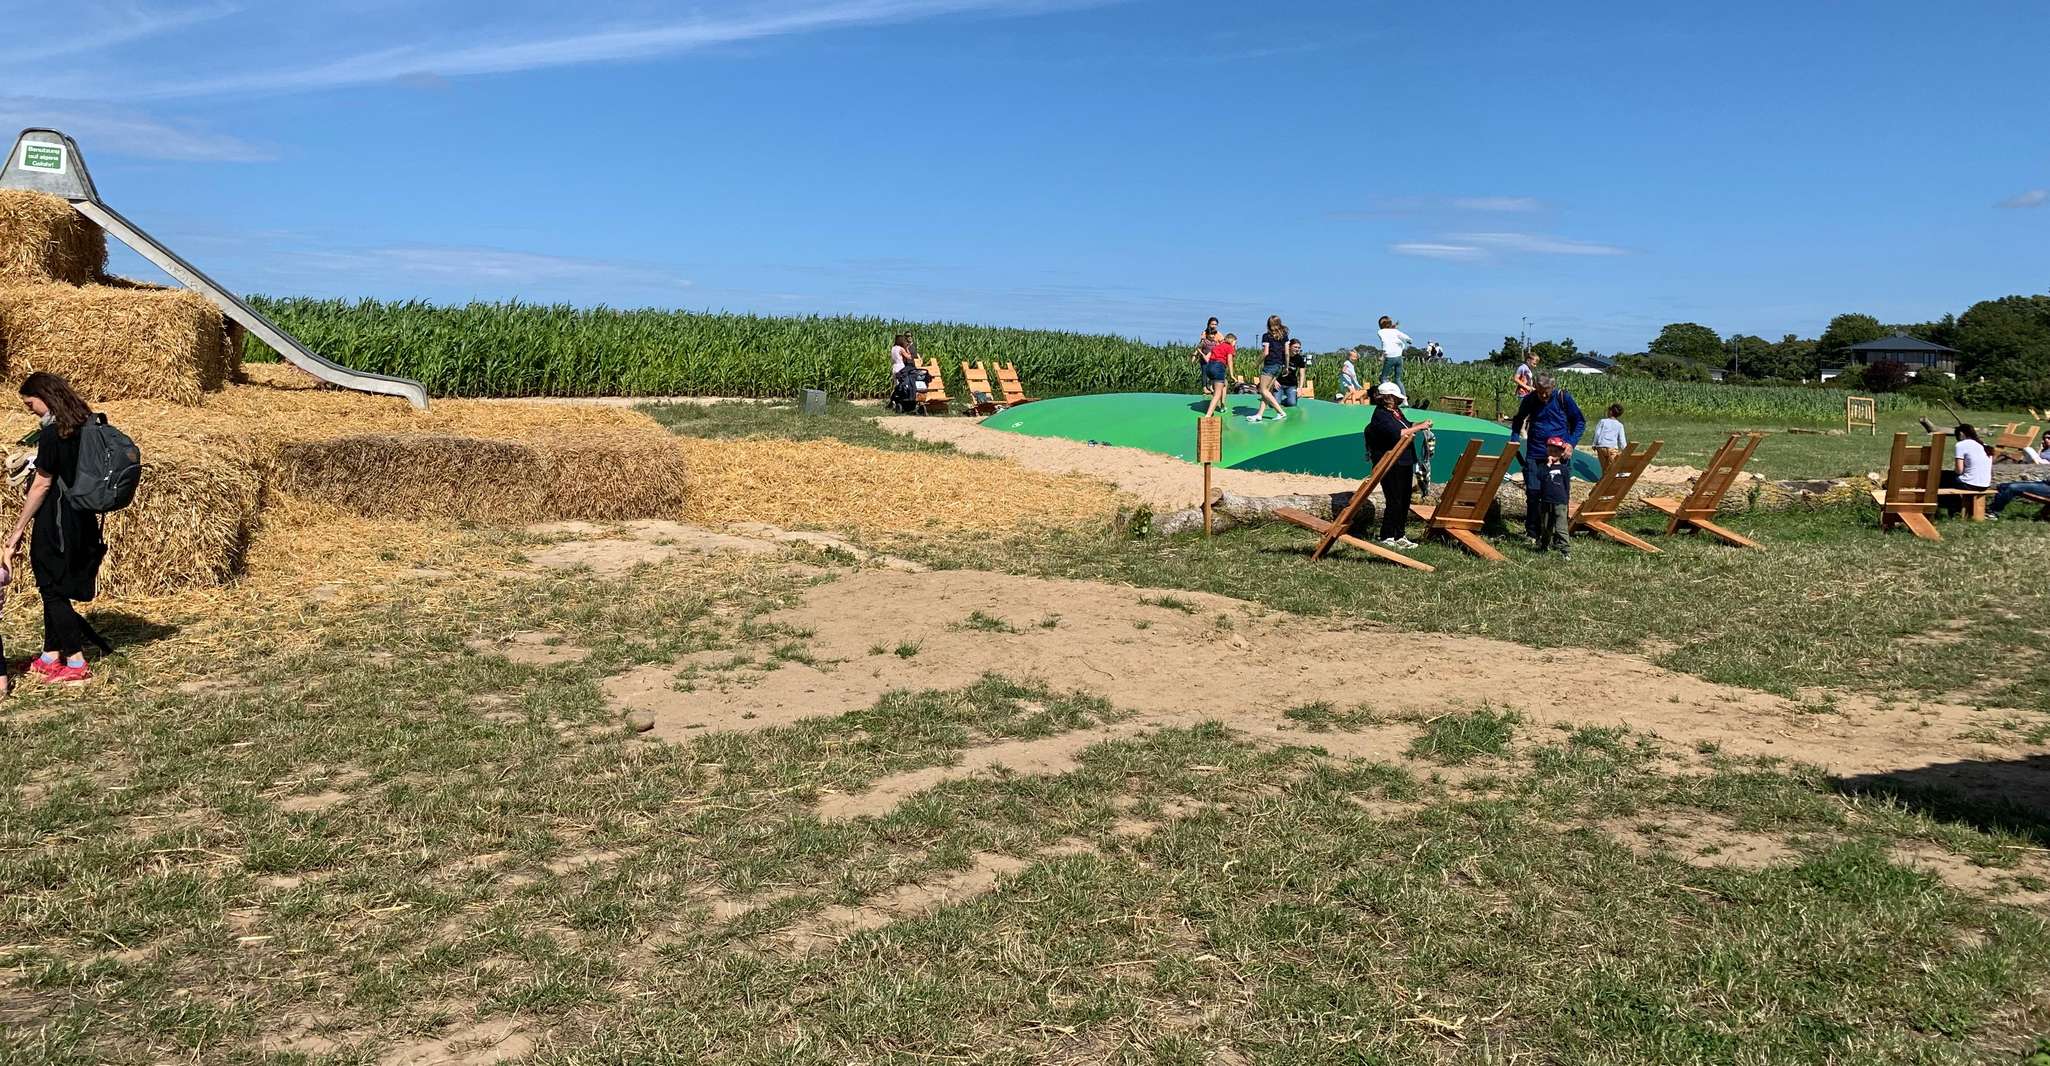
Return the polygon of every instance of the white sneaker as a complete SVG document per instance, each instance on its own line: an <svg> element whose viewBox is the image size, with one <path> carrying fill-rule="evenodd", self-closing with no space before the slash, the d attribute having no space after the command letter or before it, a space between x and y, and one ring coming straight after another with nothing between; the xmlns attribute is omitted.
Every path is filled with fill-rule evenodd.
<svg viewBox="0 0 2050 1066"><path fill-rule="evenodd" d="M1274 419L1276 421L1281 421L1286 420L1287 416L1285 411L1278 411Z"/></svg>
<svg viewBox="0 0 2050 1066"><path fill-rule="evenodd" d="M1380 544L1385 547L1396 550L1401 550L1404 548L1406 541L1400 538L1387 538L1380 541Z"/></svg>
<svg viewBox="0 0 2050 1066"><path fill-rule="evenodd" d="M1397 539L1398 546L1405 550L1414 549L1420 546L1417 542L1414 542L1405 536Z"/></svg>
<svg viewBox="0 0 2050 1066"><path fill-rule="evenodd" d="M1262 416L1257 414L1246 416L1246 421L1257 424L1262 422L1263 420Z"/></svg>

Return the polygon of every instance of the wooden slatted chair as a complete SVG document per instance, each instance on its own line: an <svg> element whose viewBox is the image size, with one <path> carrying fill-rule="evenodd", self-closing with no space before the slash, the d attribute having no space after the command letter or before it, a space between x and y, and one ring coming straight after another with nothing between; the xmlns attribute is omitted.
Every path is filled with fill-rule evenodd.
<svg viewBox="0 0 2050 1066"><path fill-rule="evenodd" d="M996 413L1005 406L990 382L985 366L980 363L969 362L962 365L963 379L968 392L970 404L976 414L985 416Z"/></svg>
<svg viewBox="0 0 2050 1066"><path fill-rule="evenodd" d="M1733 546L1762 549L1762 545L1719 525L1715 519L1724 496L1735 482L1765 434L1761 432L1732 434L1714 456L1685 500L1660 497L1645 498L1647 505L1669 516L1668 534L1690 529L1705 532Z"/></svg>
<svg viewBox="0 0 2050 1066"><path fill-rule="evenodd" d="M924 414L949 414L951 403L940 364L936 357L922 361L921 365L930 377L929 388L920 395L920 401Z"/></svg>
<svg viewBox="0 0 2050 1066"><path fill-rule="evenodd" d="M1944 454L1949 434L1940 432L1933 434L1928 444L1910 446L1908 433L1895 434L1885 486L1871 493L1881 509L1881 530L1890 530L1897 525L1905 526L1918 538L1934 541L1943 540L1930 518L1938 505Z"/></svg>
<svg viewBox="0 0 2050 1066"><path fill-rule="evenodd" d="M1439 399L1440 410L1470 417L1475 415L1476 403L1473 398L1464 396L1442 395Z"/></svg>
<svg viewBox="0 0 2050 1066"><path fill-rule="evenodd" d="M1358 510L1372 495L1404 449L1411 447L1416 429L1404 432L1398 444L1380 459L1352 495L1345 507L1332 519L1326 522L1298 509L1286 508L1272 512L1274 516L1318 534L1320 539L1310 558L1321 559L1337 544L1342 543L1389 562L1426 573L1435 571L1434 567L1366 539L1351 535L1350 530Z"/></svg>
<svg viewBox="0 0 2050 1066"><path fill-rule="evenodd" d="M1876 435L1876 398L1870 397L1846 396L1846 412L1847 434L1854 432L1856 428L1868 428L1871 435Z"/></svg>
<svg viewBox="0 0 2050 1066"><path fill-rule="evenodd" d="M2025 462L2029 461L2024 449L2031 447L2043 436L2041 424L2030 426L2027 430L2023 430L2020 423L2012 423L2003 430L1988 449L1994 462L2010 461Z"/></svg>
<svg viewBox="0 0 2050 1066"><path fill-rule="evenodd" d="M1507 442L1501 454L1481 456L1482 440L1475 438L1468 441L1436 505L1411 504L1411 512L1425 522L1427 535L1432 532L1443 534L1479 557L1498 562L1507 560L1476 532L1482 527L1507 472L1515 460L1519 446L1516 442Z"/></svg>
<svg viewBox="0 0 2050 1066"><path fill-rule="evenodd" d="M1648 553L1660 553L1658 547L1614 525L1613 520L1664 442L1655 439L1648 447L1633 444L1612 459L1602 477L1585 499L1570 512L1569 532L1584 528L1606 538Z"/></svg>
<svg viewBox="0 0 2050 1066"><path fill-rule="evenodd" d="M1027 403L1033 402L1033 398L1027 396L1023 388L1014 363L994 363L994 367L1002 394L1002 402L1008 406L1016 406Z"/></svg>

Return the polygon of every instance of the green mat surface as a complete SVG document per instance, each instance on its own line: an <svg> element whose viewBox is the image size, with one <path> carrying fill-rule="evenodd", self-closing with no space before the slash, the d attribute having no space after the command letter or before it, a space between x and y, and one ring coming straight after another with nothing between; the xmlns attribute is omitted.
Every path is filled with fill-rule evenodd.
<svg viewBox="0 0 2050 1066"><path fill-rule="evenodd" d="M998 412L982 424L1009 432L1136 448L1194 462L1196 425L1208 399L1194 394L1120 393L1046 399ZM1231 396L1223 423L1223 467L1239 469L1314 474L1359 479L1368 473L1362 435L1372 412L1369 407L1306 399L1291 410L1286 421L1247 422L1245 417L1258 409L1258 397ZM1506 426L1486 420L1441 412L1404 409L1412 420L1432 420L1438 442L1432 468L1433 481L1445 482L1468 440L1479 437L1491 453L1509 438ZM1599 465L1590 448L1575 451L1572 473L1589 482L1599 478Z"/></svg>

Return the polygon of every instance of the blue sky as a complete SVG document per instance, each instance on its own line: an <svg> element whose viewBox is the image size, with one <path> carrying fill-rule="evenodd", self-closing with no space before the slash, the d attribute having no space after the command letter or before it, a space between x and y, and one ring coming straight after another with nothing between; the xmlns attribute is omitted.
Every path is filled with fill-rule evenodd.
<svg viewBox="0 0 2050 1066"><path fill-rule="evenodd" d="M1247 336L1277 312L1315 349L1366 340L1381 313L1471 359L1521 328L1608 351L1641 350L1662 323L1692 319L1727 333L1816 335L1832 314L1858 309L1897 322L1961 311L1977 298L2050 289L2050 137L2043 132L2050 21L2040 0L1910 3L1235 3L1200 0L705 0L696 4L434 0L4 2L15 39L41 42L0 89L0 124L60 126L79 139L104 198L235 289L275 294L525 300L787 313L861 313L1190 338L1210 313Z"/></svg>

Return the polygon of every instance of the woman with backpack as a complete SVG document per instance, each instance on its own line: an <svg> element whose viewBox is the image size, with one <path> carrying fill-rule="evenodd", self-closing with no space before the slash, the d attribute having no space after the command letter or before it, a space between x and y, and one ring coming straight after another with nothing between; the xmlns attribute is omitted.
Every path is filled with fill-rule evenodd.
<svg viewBox="0 0 2050 1066"><path fill-rule="evenodd" d="M98 573L105 550L97 516L71 505L57 482L70 486L76 480L81 451L81 431L97 417L62 378L44 371L30 374L20 387L24 407L42 421L34 469L21 516L7 541L0 561L12 562L32 527L29 560L43 606L45 639L43 655L29 665L30 672L48 681L77 682L91 678L82 650L90 630L72 603L95 598Z"/></svg>

